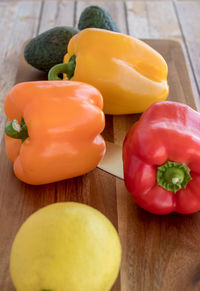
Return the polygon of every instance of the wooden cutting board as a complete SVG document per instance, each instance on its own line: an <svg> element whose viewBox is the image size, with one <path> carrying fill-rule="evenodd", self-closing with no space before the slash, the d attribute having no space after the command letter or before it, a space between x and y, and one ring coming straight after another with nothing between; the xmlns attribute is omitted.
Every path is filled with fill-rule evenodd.
<svg viewBox="0 0 200 291"><path fill-rule="evenodd" d="M123 181L99 169L93 171L86 175L56 183L42 186L32 186L24 184L15 178L12 170L12 166L5 153L4 143L2 142L0 156L0 272L0 291L11 291L15 290L11 282L9 271L9 259L10 249L17 230L29 215L43 206L59 201L78 201L92 206L98 209L108 217L117 229L121 239L123 255L120 274L111 291L169 291L200 290L200 213L186 216L175 214L164 216L157 216L146 212L135 204L126 189ZM169 68L169 77L170 93L168 100L183 102L195 108L194 100L181 46L177 42L170 40L146 40L146 42L161 53L167 61ZM106 140L122 145L125 134L134 122L138 119L139 114L123 116L106 116L106 127L103 134ZM46 75L27 65L22 56L19 66L19 70L17 74L16 83L31 80L47 79Z"/></svg>

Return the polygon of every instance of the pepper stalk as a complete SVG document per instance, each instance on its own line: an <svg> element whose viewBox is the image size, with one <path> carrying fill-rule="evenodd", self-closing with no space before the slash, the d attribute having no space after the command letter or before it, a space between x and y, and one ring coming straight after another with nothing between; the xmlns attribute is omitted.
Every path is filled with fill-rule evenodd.
<svg viewBox="0 0 200 291"><path fill-rule="evenodd" d="M5 132L7 136L17 139L21 139L23 143L24 141L28 136L29 138L27 126L25 123L23 117L20 124L19 123L15 118L6 124Z"/></svg>
<svg viewBox="0 0 200 291"><path fill-rule="evenodd" d="M76 56L74 55L72 55L68 63L66 63L58 64L52 67L49 71L48 76L48 80L61 80L63 79L58 76L61 74L66 74L68 79L70 80L73 77L75 68L76 66Z"/></svg>
<svg viewBox="0 0 200 291"><path fill-rule="evenodd" d="M178 163L170 161L167 162L161 166L157 167L157 183L165 189L169 191L172 191L175 195L178 190L179 190L183 188L185 189L189 181L192 180L189 167L184 163Z"/></svg>

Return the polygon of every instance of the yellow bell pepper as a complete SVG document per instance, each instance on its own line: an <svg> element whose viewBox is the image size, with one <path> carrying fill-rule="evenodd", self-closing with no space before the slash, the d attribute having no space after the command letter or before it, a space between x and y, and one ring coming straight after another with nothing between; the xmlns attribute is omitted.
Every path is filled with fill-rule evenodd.
<svg viewBox="0 0 200 291"><path fill-rule="evenodd" d="M144 111L153 103L159 101L163 101L167 98L169 91L167 80L168 69L164 58L156 51L144 42L131 36L106 30L93 28L83 30L71 38L68 47L68 52L64 57L64 64L59 64L53 67L49 72L49 80L59 79L59 73L67 73L68 80L76 80L88 83L99 89L103 96L104 100L104 112L107 114L122 114L139 113Z"/></svg>

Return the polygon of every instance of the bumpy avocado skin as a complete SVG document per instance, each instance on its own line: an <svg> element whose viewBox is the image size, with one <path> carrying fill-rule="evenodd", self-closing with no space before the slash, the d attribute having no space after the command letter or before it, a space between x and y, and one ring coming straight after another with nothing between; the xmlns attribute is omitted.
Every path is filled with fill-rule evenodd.
<svg viewBox="0 0 200 291"><path fill-rule="evenodd" d="M116 32L119 32L119 30L108 11L107 11L103 8L99 6L90 6L83 10L83 11L81 14L78 25L78 28L81 30L91 27L95 28L99 28L108 30Z"/></svg>
<svg viewBox="0 0 200 291"><path fill-rule="evenodd" d="M58 26L60 27L55 27L49 30L42 33L31 40L26 46L24 50L24 55L25 59L29 64L38 69L45 72L48 72L52 66L63 62L63 56L67 53L67 49L68 43L72 36L78 33L80 31L76 28L67 26Z"/></svg>

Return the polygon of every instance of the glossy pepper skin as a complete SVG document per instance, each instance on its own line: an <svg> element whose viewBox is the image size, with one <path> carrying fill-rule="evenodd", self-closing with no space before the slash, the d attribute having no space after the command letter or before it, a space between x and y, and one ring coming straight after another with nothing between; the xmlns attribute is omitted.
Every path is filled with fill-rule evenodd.
<svg viewBox="0 0 200 291"><path fill-rule="evenodd" d="M71 79L85 82L91 84L100 90L104 99L104 112L107 114L122 114L137 113L145 111L151 104L157 101L163 101L167 98L169 89L168 90L167 78L168 70L167 65L164 59L158 52L142 41L124 34L101 29L89 28L83 30L71 38L68 47L68 52L64 58L64 63L68 63L72 56L76 57L75 69L72 77L68 74Z"/></svg>
<svg viewBox="0 0 200 291"><path fill-rule="evenodd" d="M153 104L141 117L139 121L132 126L124 141L123 148L123 158L125 183L128 190L132 195L136 203L148 211L157 214L167 214L171 212L176 212L184 214L190 214L200 210L200 114L192 109L188 106L180 103L166 101Z"/></svg>
<svg viewBox="0 0 200 291"><path fill-rule="evenodd" d="M23 117L28 129L28 136L23 142L19 139L15 139L5 135L7 155L14 164L14 174L21 180L27 183L36 185L49 183L81 175L86 173L94 169L103 157L105 150L105 143L100 134L103 131L105 124L104 114L102 110L103 106L103 100L99 91L95 88L89 85L80 82L62 81L38 81L22 83L15 85L8 94L5 101L5 112L9 121L15 119L20 123Z"/></svg>

